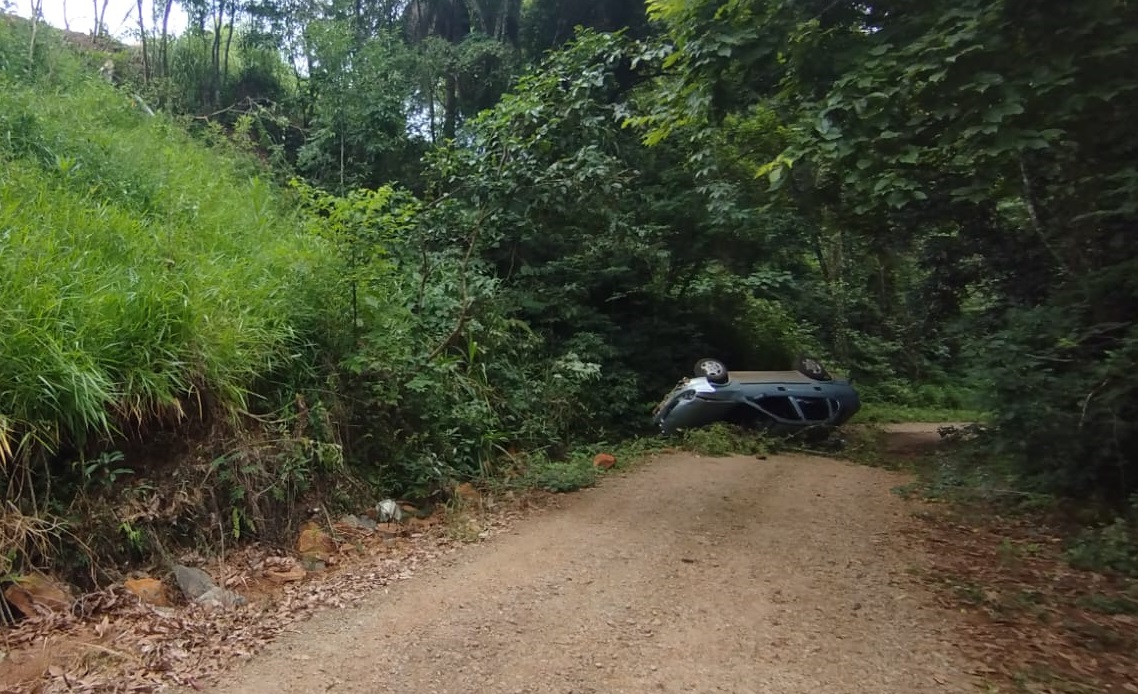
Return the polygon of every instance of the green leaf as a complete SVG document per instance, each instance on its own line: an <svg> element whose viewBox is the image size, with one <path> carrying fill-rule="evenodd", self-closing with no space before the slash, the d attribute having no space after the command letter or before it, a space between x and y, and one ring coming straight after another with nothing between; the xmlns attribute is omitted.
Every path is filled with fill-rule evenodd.
<svg viewBox="0 0 1138 694"><path fill-rule="evenodd" d="M782 166L776 166L769 172L768 177L770 184L769 190L774 191L781 187L783 176L783 170Z"/></svg>

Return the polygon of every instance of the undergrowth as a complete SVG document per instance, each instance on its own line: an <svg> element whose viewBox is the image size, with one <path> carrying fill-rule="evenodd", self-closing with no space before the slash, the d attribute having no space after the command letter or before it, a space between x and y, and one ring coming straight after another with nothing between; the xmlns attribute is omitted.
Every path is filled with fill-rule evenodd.
<svg viewBox="0 0 1138 694"><path fill-rule="evenodd" d="M715 423L708 426L685 431L680 438L680 446L684 449L698 454L717 457L732 455L766 455L771 449L771 440L761 432L757 430L724 423Z"/></svg>
<svg viewBox="0 0 1138 694"><path fill-rule="evenodd" d="M530 460L523 481L525 486L556 493L563 493L594 486L600 474L588 456L581 454L572 454L566 460L554 461L538 453Z"/></svg>
<svg viewBox="0 0 1138 694"><path fill-rule="evenodd" d="M627 471L648 460L654 455L667 450L667 442L662 438L634 437L612 444L600 442L578 446L561 458L554 458L542 451L534 452L523 456L520 473L509 478L505 486L517 488L528 488L559 493L569 492L593 486L609 471ZM606 470L595 465L594 461L598 455L611 455L616 461L613 467Z"/></svg>
<svg viewBox="0 0 1138 694"><path fill-rule="evenodd" d="M987 414L980 410L931 406L907 405L871 401L865 403L851 421L858 423L884 424L901 423L920 423L953 422L963 423L982 422L986 420Z"/></svg>
<svg viewBox="0 0 1138 694"><path fill-rule="evenodd" d="M1068 542L1066 557L1070 564L1076 568L1113 572L1138 579L1138 494L1131 498L1129 511L1118 514L1108 522L1097 524L1082 530Z"/></svg>
<svg viewBox="0 0 1138 694"><path fill-rule="evenodd" d="M861 431L851 459L894 469L904 469L915 474L915 480L894 490L901 496L948 503L982 517L987 514L1022 517L1044 526L1055 526L1065 538L1064 558L1074 568L1138 578L1138 495L1131 497L1128 505L1122 508L1096 500L1069 501L1047 492L1020 474L1013 462L992 455L984 440L987 432L981 427L949 428L942 431L946 445L903 458L888 454L883 447L887 435L879 428Z"/></svg>

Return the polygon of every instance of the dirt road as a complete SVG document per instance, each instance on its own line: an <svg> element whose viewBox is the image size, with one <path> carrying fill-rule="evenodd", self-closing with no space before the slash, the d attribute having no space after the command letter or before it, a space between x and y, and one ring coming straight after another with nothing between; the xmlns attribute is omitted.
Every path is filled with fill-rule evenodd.
<svg viewBox="0 0 1138 694"><path fill-rule="evenodd" d="M930 604L907 572L923 560L898 531L912 521L905 504L889 492L902 478L880 470L806 456L699 458L687 454L667 456L519 523L512 531L463 550L413 580L400 583L357 607L321 614L222 682L214 691L235 694L430 692L634 693L677 692L916 694L971 691L963 658L954 649L951 616Z"/></svg>

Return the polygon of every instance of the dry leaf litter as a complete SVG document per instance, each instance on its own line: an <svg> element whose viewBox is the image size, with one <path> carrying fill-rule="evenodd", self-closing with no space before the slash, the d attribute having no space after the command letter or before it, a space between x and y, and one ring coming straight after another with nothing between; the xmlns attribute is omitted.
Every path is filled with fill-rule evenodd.
<svg viewBox="0 0 1138 694"><path fill-rule="evenodd" d="M159 607L146 604L120 584L80 598L70 613L56 613L27 619L7 631L0 655L0 672L12 654L53 653L35 676L14 682L11 673L0 681L0 694L148 693L174 686L200 688L218 677L240 660L252 656L281 634L292 629L319 610L348 608L382 587L412 578L424 565L457 549L462 543L440 526L420 527L417 533L403 526L394 538L390 532L375 532L336 523L337 553L327 563L332 569L309 573L292 556L273 556L254 547L231 556L223 587L236 593L263 591L267 594L230 607L192 602L179 607ZM523 514L517 507L482 510L477 521L467 517L466 526L477 524L477 539L484 539L508 527Z"/></svg>

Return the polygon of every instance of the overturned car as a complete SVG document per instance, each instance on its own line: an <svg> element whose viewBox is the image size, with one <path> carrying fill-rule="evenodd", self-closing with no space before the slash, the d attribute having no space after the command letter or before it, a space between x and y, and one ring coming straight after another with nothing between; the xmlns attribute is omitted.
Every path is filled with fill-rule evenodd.
<svg viewBox="0 0 1138 694"><path fill-rule="evenodd" d="M818 361L809 357L798 359L792 371L729 371L723 363L714 359L702 359L696 364L694 377L683 378L653 411L654 422L664 435L721 422L764 428L781 433L809 430L820 433L827 432L847 422L860 408L860 397L849 381L834 379Z"/></svg>

